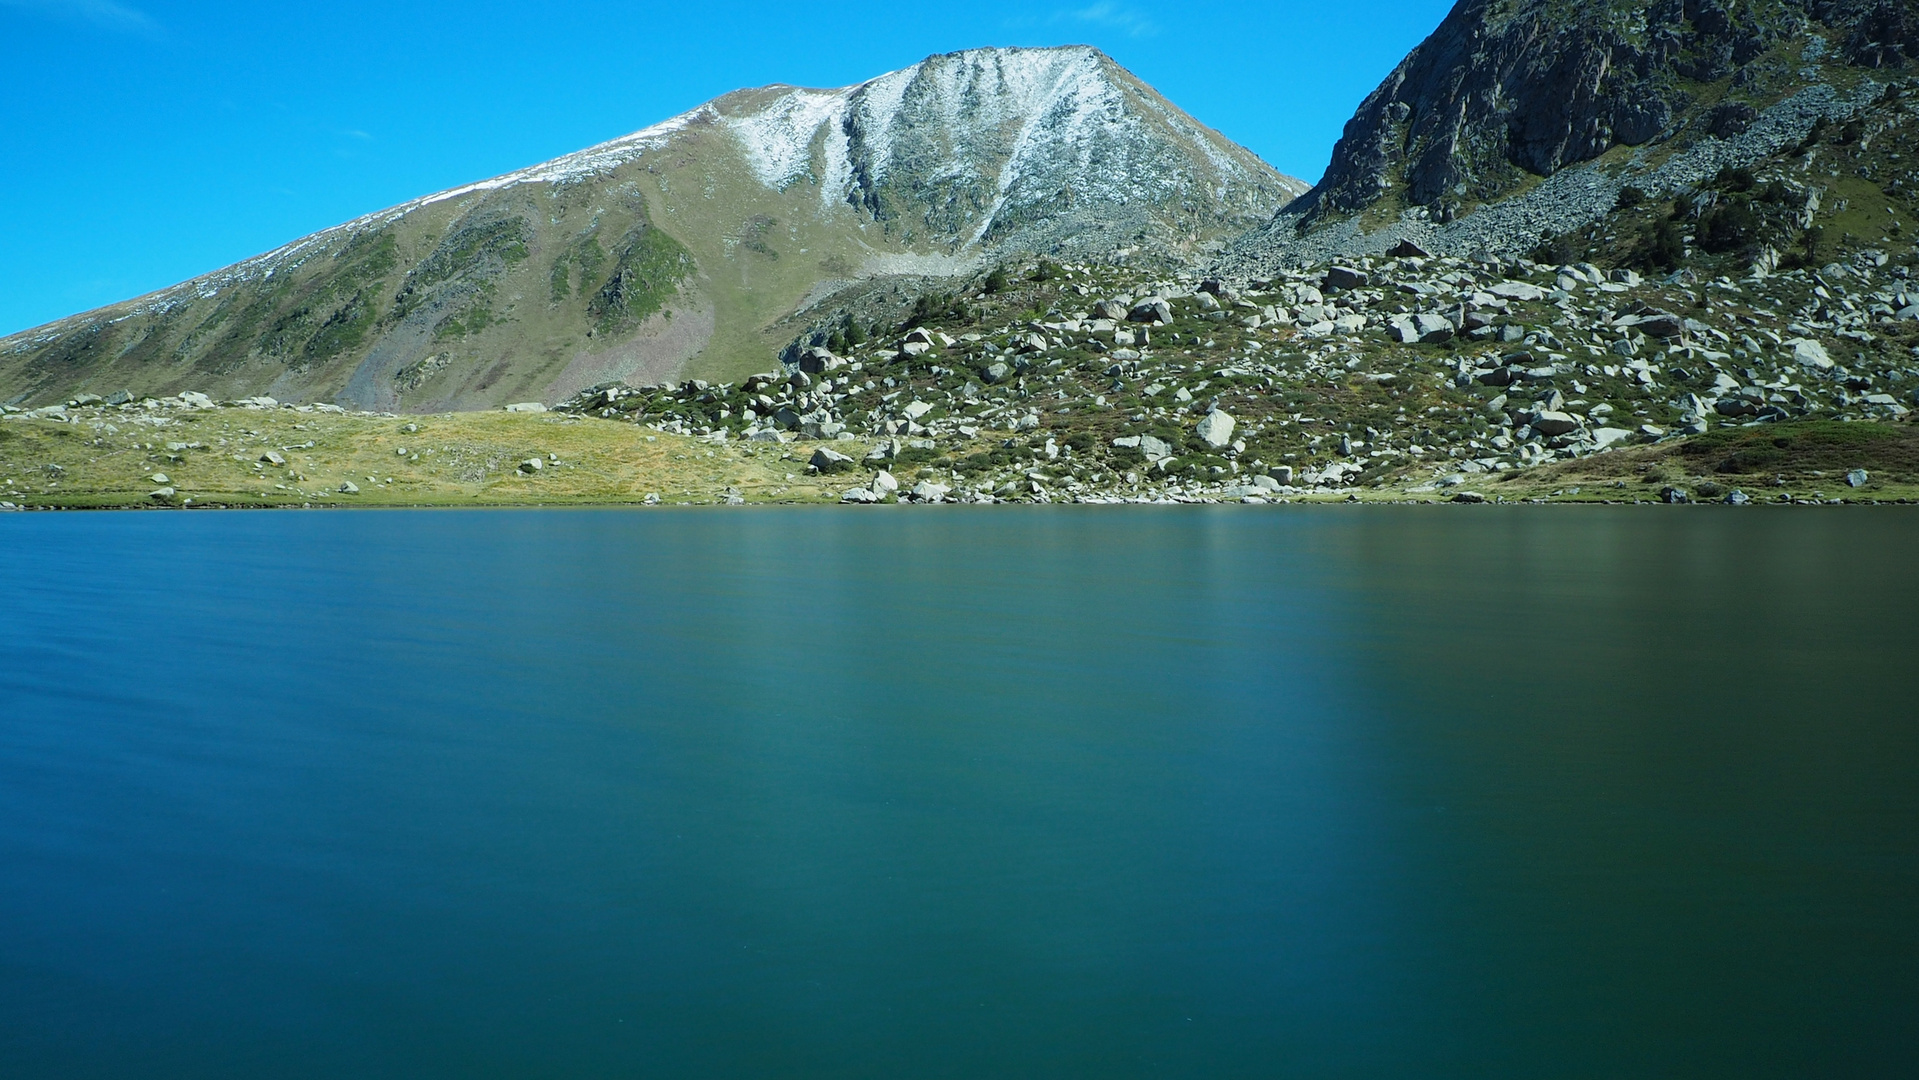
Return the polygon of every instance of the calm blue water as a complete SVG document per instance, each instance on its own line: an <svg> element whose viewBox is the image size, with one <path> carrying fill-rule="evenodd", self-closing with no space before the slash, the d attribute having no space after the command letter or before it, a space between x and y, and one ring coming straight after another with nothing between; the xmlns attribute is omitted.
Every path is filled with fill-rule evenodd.
<svg viewBox="0 0 1919 1080"><path fill-rule="evenodd" d="M38 1077L1166 1077L1913 1076L1919 1069L1919 515L1903 511L1480 508L81 514L0 517L0 1076Z"/></svg>

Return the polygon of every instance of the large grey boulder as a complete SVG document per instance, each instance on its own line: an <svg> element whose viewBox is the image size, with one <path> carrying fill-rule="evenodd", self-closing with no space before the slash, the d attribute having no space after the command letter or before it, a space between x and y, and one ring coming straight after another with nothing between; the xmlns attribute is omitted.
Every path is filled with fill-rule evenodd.
<svg viewBox="0 0 1919 1080"><path fill-rule="evenodd" d="M1342 266L1332 266L1327 272L1322 283L1323 288L1334 290L1345 291L1363 288L1369 283L1369 277L1364 271Z"/></svg>
<svg viewBox="0 0 1919 1080"><path fill-rule="evenodd" d="M844 366L845 361L825 348L816 346L805 350L799 357L799 370L814 375L822 374Z"/></svg>
<svg viewBox="0 0 1919 1080"><path fill-rule="evenodd" d="M1156 323L1164 324L1172 322L1172 314L1170 306L1163 298L1151 297L1135 305L1126 316L1129 321L1143 323Z"/></svg>
<svg viewBox="0 0 1919 1080"><path fill-rule="evenodd" d="M809 464L823 474L828 474L843 471L853 465L853 458L824 446L816 449L809 459Z"/></svg>
<svg viewBox="0 0 1919 1080"><path fill-rule="evenodd" d="M1801 338L1791 342L1793 349L1793 360L1802 366L1822 370L1829 370L1835 366L1828 352L1820 342L1811 339Z"/></svg>
<svg viewBox="0 0 1919 1080"><path fill-rule="evenodd" d="M1200 420L1195 430L1197 435L1210 446L1217 448L1223 448L1231 443L1236 422L1233 417L1222 410L1215 409Z"/></svg>
<svg viewBox="0 0 1919 1080"><path fill-rule="evenodd" d="M1515 281L1506 281L1492 285L1484 291L1502 299L1533 302L1544 300L1547 295L1545 290L1530 283Z"/></svg>
<svg viewBox="0 0 1919 1080"><path fill-rule="evenodd" d="M1389 325L1391 332L1398 341L1405 344L1420 343L1436 344L1449 340L1454 336L1455 330L1451 322L1441 316L1425 313L1396 316Z"/></svg>
<svg viewBox="0 0 1919 1080"><path fill-rule="evenodd" d="M1568 413L1550 410L1541 410L1535 414L1531 422L1533 429L1543 435L1550 437L1571 434L1579 429L1580 423L1577 419Z"/></svg>
<svg viewBox="0 0 1919 1080"><path fill-rule="evenodd" d="M1685 332L1685 322L1680 316L1667 312L1655 311L1636 317L1633 323L1634 327L1649 337L1664 339L1680 338Z"/></svg>

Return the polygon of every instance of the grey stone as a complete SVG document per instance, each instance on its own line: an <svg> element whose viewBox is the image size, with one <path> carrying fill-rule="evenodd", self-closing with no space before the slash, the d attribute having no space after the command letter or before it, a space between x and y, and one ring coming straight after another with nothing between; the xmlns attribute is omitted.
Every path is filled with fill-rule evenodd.
<svg viewBox="0 0 1919 1080"><path fill-rule="evenodd" d="M1869 473L1863 469L1853 469L1846 474L1845 481L1850 487L1857 488L1865 486L1869 479Z"/></svg>
<svg viewBox="0 0 1919 1080"><path fill-rule="evenodd" d="M1327 272L1322 282L1322 287L1334 290L1345 291L1363 288L1370 282L1368 276L1364 271L1342 266L1333 266Z"/></svg>
<svg viewBox="0 0 1919 1080"><path fill-rule="evenodd" d="M1281 465L1269 468L1267 475L1280 485L1289 486L1293 484L1295 472L1292 466Z"/></svg>
<svg viewBox="0 0 1919 1080"><path fill-rule="evenodd" d="M803 372L816 375L835 370L845 365L846 361L824 348L815 346L806 350L799 356L799 369Z"/></svg>
<svg viewBox="0 0 1919 1080"><path fill-rule="evenodd" d="M829 448L821 447L816 449L809 459L809 464L823 474L840 472L852 466L853 458Z"/></svg>
<svg viewBox="0 0 1919 1080"><path fill-rule="evenodd" d="M357 494L360 490L357 485L350 481L343 481L337 489L340 494Z"/></svg>
<svg viewBox="0 0 1919 1080"><path fill-rule="evenodd" d="M1750 504L1751 500L1743 491L1736 489L1727 494L1724 499L1725 504L1735 506L1744 506Z"/></svg>
<svg viewBox="0 0 1919 1080"><path fill-rule="evenodd" d="M1531 425L1534 430L1547 437L1553 437L1570 434L1578 430L1581 423L1570 414L1557 411L1543 410L1534 414Z"/></svg>
<svg viewBox="0 0 1919 1080"><path fill-rule="evenodd" d="M1172 312L1169 304L1163 298L1153 297L1136 304L1126 316L1129 321L1143 323L1158 323L1163 324L1172 322Z"/></svg>
<svg viewBox="0 0 1919 1080"><path fill-rule="evenodd" d="M542 413L546 411L546 406L540 402L520 402L503 406L503 411L518 413Z"/></svg>
<svg viewBox="0 0 1919 1080"><path fill-rule="evenodd" d="M1151 435L1140 435L1138 444L1143 455L1150 460L1162 459L1173 455L1173 449L1167 442Z"/></svg>
<svg viewBox="0 0 1919 1080"><path fill-rule="evenodd" d="M1822 344L1812 339L1801 338L1791 342L1793 349L1793 361L1803 366L1823 370L1828 370L1834 367L1834 362Z"/></svg>
<svg viewBox="0 0 1919 1080"><path fill-rule="evenodd" d="M911 490L909 494L915 502L935 503L941 502L951 490L950 486L927 481L920 481Z"/></svg>
<svg viewBox="0 0 1919 1080"><path fill-rule="evenodd" d="M982 379L989 385L997 384L1008 378L1012 373L1011 367L1004 362L996 361L982 369L981 374Z"/></svg>
<svg viewBox="0 0 1919 1080"><path fill-rule="evenodd" d="M1504 281L1489 287L1486 291L1497 297L1525 302L1534 302L1544 300L1547 295L1546 291L1535 285L1529 283L1516 281Z"/></svg>
<svg viewBox="0 0 1919 1080"><path fill-rule="evenodd" d="M518 470L523 473L534 474L543 471L547 463L539 457L532 457L519 463Z"/></svg>
<svg viewBox="0 0 1919 1080"><path fill-rule="evenodd" d="M1664 339L1680 338L1685 332L1685 321L1677 315L1667 312L1654 311L1636 317L1632 324L1637 329L1649 337Z"/></svg>
<svg viewBox="0 0 1919 1080"><path fill-rule="evenodd" d="M278 452L273 450L268 450L261 454L257 460L278 467L282 467L286 465L286 458Z"/></svg>
<svg viewBox="0 0 1919 1080"><path fill-rule="evenodd" d="M1202 418L1196 427L1196 434L1211 447L1222 448L1230 444L1236 423L1233 417L1222 410L1216 409Z"/></svg>
<svg viewBox="0 0 1919 1080"><path fill-rule="evenodd" d="M1450 321L1443 317L1427 313L1396 316L1389 325L1394 336L1402 343L1441 343L1454 337L1455 329Z"/></svg>

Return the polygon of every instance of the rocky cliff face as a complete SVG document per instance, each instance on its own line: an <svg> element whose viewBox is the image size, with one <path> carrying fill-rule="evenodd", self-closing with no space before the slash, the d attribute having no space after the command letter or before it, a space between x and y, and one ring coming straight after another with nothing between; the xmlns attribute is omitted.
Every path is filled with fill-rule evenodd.
<svg viewBox="0 0 1919 1080"><path fill-rule="evenodd" d="M1177 253L1250 228L1306 189L1178 110L1095 49L985 49L940 56L848 89L814 90L778 86L737 92L638 133L519 172L436 194L305 238L275 251L146 297L0 340L0 398L36 404L87 392L167 393L193 389L232 399L256 394L377 409L446 410L569 396L584 386L694 374L727 377L766 367L783 340L775 325L814 297L868 277L905 273L950 273L1030 252L1111 253L1117 246Z"/></svg>
<svg viewBox="0 0 1919 1080"><path fill-rule="evenodd" d="M1871 68L1899 67L1919 57L1919 18L1907 0L1463 0L1361 105L1336 146L1330 168L1309 199L1318 218L1366 209L1386 198L1432 209L1442 220L1513 192L1531 176L1547 176L1621 146L1632 147L1671 137L1682 127L1721 138L1740 134L1763 108L1806 82L1798 74L1799 55L1782 53L1779 47L1814 32L1847 64Z"/></svg>

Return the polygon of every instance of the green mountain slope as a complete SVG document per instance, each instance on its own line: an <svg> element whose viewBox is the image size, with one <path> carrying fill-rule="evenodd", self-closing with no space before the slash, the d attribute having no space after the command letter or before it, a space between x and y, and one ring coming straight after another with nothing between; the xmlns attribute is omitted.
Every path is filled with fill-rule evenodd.
<svg viewBox="0 0 1919 1080"><path fill-rule="evenodd" d="M84 392L162 394L191 389L226 398L261 395L378 410L444 411L567 397L587 386L695 375L726 378L765 368L792 331L779 325L809 300L885 274L956 274L1022 252L1109 254L1116 248L1188 253L1263 221L1305 188L1180 112L1095 49L988 49L945 55L840 91L773 87L736 92L652 128L552 162L383 211L170 289L0 340L0 399L39 405Z"/></svg>

